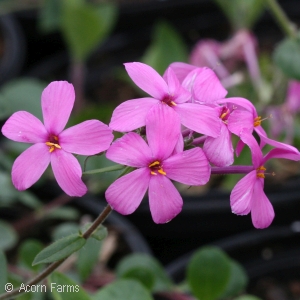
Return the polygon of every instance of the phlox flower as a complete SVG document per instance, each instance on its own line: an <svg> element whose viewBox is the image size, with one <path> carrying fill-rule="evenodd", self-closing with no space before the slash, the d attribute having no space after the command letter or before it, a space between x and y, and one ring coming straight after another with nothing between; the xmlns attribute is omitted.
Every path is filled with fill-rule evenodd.
<svg viewBox="0 0 300 300"><path fill-rule="evenodd" d="M150 209L154 223L166 223L175 217L182 210L183 200L179 193L170 180L174 180L189 185L203 185L209 180L210 174L210 167L204 152L199 148L195 148L185 151L174 150L180 136L180 125L179 116L173 110L169 111L164 105L155 105L149 112L146 119L146 135L148 143L139 135L133 132L128 133L113 143L106 153L107 158L115 162L136 168L135 170L121 177L109 186L105 194L108 203L118 212L125 215L133 213L140 204L147 190L148 190Z"/></svg>
<svg viewBox="0 0 300 300"><path fill-rule="evenodd" d="M124 64L128 74L135 84L152 97L147 97L129 100L122 103L114 110L109 127L116 131L126 132L136 129L145 125L148 112L153 106L158 104L167 106L169 111L173 110L177 112L180 117L181 124L194 131L211 136L217 137L220 133L220 125L217 113L211 107L195 105L189 102L191 96L190 92L183 88L172 68L168 68L163 78L152 68L145 64L137 62ZM204 80L202 87L206 94L214 93L213 85L209 80Z"/></svg>
<svg viewBox="0 0 300 300"><path fill-rule="evenodd" d="M277 142L276 143L277 148L272 149L270 152L263 156L261 149L249 130L243 130L240 134L242 141L250 147L254 170L250 172L238 182L231 192L230 201L232 212L238 215L246 215L251 212L251 216L254 227L261 229L268 227L272 222L275 215L273 207L263 190L264 186L265 170L266 172L265 163L272 158L284 158L297 161L300 160L300 154L298 150L292 146Z"/></svg>
<svg viewBox="0 0 300 300"><path fill-rule="evenodd" d="M34 144L18 156L13 165L12 170L12 181L15 187L19 190L25 190L34 184L42 175L50 162L55 177L59 185L65 193L71 196L81 196L85 194L87 190L86 186L81 179L82 171L79 163L72 153L83 155L93 155L106 150L114 138L111 130L108 126L97 120L89 120L64 130L64 128L70 116L75 100L75 94L73 85L65 81L56 81L49 84L44 90L41 97L41 102L44 124L37 118L31 114L25 111L18 111L11 116L2 127L2 132L4 136L14 141Z"/></svg>

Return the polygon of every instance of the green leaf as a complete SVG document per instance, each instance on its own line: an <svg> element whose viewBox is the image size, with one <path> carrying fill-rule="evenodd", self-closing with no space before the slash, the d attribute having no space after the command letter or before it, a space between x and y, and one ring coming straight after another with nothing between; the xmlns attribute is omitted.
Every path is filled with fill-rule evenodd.
<svg viewBox="0 0 300 300"><path fill-rule="evenodd" d="M292 78L298 80L300 80L300 37L296 38L298 39L287 38L278 44L274 51L273 58L275 63L282 71L287 77Z"/></svg>
<svg viewBox="0 0 300 300"><path fill-rule="evenodd" d="M40 252L35 258L33 262L33 266L34 265L42 263L49 263L63 259L69 256L84 246L86 242L86 240L82 237L77 234L73 234L58 240L47 247Z"/></svg>
<svg viewBox="0 0 300 300"><path fill-rule="evenodd" d="M43 247L43 244L37 240L29 239L22 243L22 245L20 247L19 252L19 256L20 262L28 268L30 269L37 270L39 269L39 266L32 266L32 263L35 257L38 253L42 251Z"/></svg>
<svg viewBox="0 0 300 300"><path fill-rule="evenodd" d="M22 191L22 193L18 193L18 200L23 204L29 207L30 208L34 209L38 209L38 208L42 207L42 203L39 200L35 195L28 191Z"/></svg>
<svg viewBox="0 0 300 300"><path fill-rule="evenodd" d="M11 248L16 244L17 240L17 235L15 231L12 226L7 223L3 221L0 221L0 230L1 234L0 243L0 250L6 250Z"/></svg>
<svg viewBox="0 0 300 300"><path fill-rule="evenodd" d="M101 241L107 237L108 233L107 228L101 224L102 225L98 226L96 230L92 233L93 234L90 236L99 241ZM82 231L82 232L86 232L84 231L88 230L92 223L87 223L83 226Z"/></svg>
<svg viewBox="0 0 300 300"><path fill-rule="evenodd" d="M65 275L58 272L55 272L50 276L49 281L49 289L47 290L50 290L55 300L89 300L90 298L89 296L79 284L75 282Z"/></svg>
<svg viewBox="0 0 300 300"><path fill-rule="evenodd" d="M185 44L183 40L180 36L172 26L166 22L160 20L155 26L154 30L154 34L152 43L143 56L141 60L145 63L153 67L158 73L163 74L166 69L169 65L175 61L180 61L184 62L187 61L188 55L187 49Z"/></svg>
<svg viewBox="0 0 300 300"><path fill-rule="evenodd" d="M41 96L42 92L46 85L42 82L38 80L34 79L26 78L21 78L11 81L10 81L2 86L0 92L0 119L6 117L10 116L14 112L23 110L31 113L42 120L41 101Z"/></svg>
<svg viewBox="0 0 300 300"><path fill-rule="evenodd" d="M151 295L146 288L142 287L144 286L138 282L133 280L128 280L122 279L116 281L113 283L108 285L103 288L93 296L93 300L125 300L123 299L130 300L153 300Z"/></svg>
<svg viewBox="0 0 300 300"><path fill-rule="evenodd" d="M82 4L78 3L75 4L70 1L65 1L62 9L61 30L68 46L72 57L76 61L84 62L90 54L108 33L115 20L116 15L115 13L114 6L108 5L98 8L92 5L85 3ZM101 12L101 8L105 8Z"/></svg>
<svg viewBox="0 0 300 300"><path fill-rule="evenodd" d="M6 258L4 252L0 250L0 294L4 293L5 291L5 285L8 281L7 280L7 263Z"/></svg>
<svg viewBox="0 0 300 300"><path fill-rule="evenodd" d="M215 247L203 247L198 250L192 257L188 265L187 270L187 279L190 286L192 292L198 299L202 300L213 300L219 297L224 291L230 279L231 271L230 260L225 253L221 250Z"/></svg>
<svg viewBox="0 0 300 300"><path fill-rule="evenodd" d="M116 275L120 278L134 279L141 282L145 287L152 291L157 291L168 290L172 287L172 283L170 279L161 265L156 259L151 256L145 254L138 253L127 256L118 263L116 270Z"/></svg>
<svg viewBox="0 0 300 300"><path fill-rule="evenodd" d="M97 240L93 239L88 239L86 244L85 247L81 248L78 253L78 255L77 264L76 264L80 278L83 281L88 278L88 277L92 271L98 260L99 254L102 244L102 243Z"/></svg>
<svg viewBox="0 0 300 300"><path fill-rule="evenodd" d="M252 28L255 23L258 19L262 13L264 9L264 0L214 0L221 8L231 24L231 25L235 30L240 29L248 28L248 29Z"/></svg>
<svg viewBox="0 0 300 300"><path fill-rule="evenodd" d="M241 292L246 288L248 282L248 278L246 273L242 266L237 262L236 261L231 259L230 261L231 271L230 279L227 285L226 289L222 294L220 298L227 298L232 297L237 295Z"/></svg>

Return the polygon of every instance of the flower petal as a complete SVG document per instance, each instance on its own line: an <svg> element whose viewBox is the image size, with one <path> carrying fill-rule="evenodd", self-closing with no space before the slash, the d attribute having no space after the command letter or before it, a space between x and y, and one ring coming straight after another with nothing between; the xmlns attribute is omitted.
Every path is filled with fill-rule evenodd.
<svg viewBox="0 0 300 300"><path fill-rule="evenodd" d="M170 96L171 96L175 103L182 103L186 102L191 98L191 94L186 89L182 87L172 68L168 68L166 72L166 79L168 86Z"/></svg>
<svg viewBox="0 0 300 300"><path fill-rule="evenodd" d="M149 201L151 214L154 222L158 224L166 223L173 219L177 214L181 212L182 208L183 202L182 198L177 190L169 179L165 176L160 174L156 176L151 176L149 187Z"/></svg>
<svg viewBox="0 0 300 300"><path fill-rule="evenodd" d="M117 106L113 112L110 124L109 125L110 128L116 131L123 132L127 132L136 129L140 127L145 126L146 116L151 108L156 104L160 103L158 100L151 98L140 98L138 99L128 100Z"/></svg>
<svg viewBox="0 0 300 300"><path fill-rule="evenodd" d="M195 99L202 103L208 104L212 104L216 101L223 98L227 95L227 92L221 83L214 71L206 67L202 68L197 68L197 75L194 81L193 92Z"/></svg>
<svg viewBox="0 0 300 300"><path fill-rule="evenodd" d="M165 81L153 68L145 64L138 62L133 62L131 63L124 63L125 67L128 74L135 84L144 91L156 99L161 100L167 95L169 94L167 83Z"/></svg>
<svg viewBox="0 0 300 300"><path fill-rule="evenodd" d="M275 215L273 207L263 190L263 181L258 179L255 183L253 191L253 198L252 203L251 214L252 222L255 228L262 229L267 227L271 224L273 220Z"/></svg>
<svg viewBox="0 0 300 300"><path fill-rule="evenodd" d="M194 148L177 154L170 157L163 162L163 169L166 173L166 176L171 179L188 185L203 185L207 183L210 177L210 171L211 169L207 159L202 149L198 148Z"/></svg>
<svg viewBox="0 0 300 300"><path fill-rule="evenodd" d="M26 150L18 156L13 165L12 170L12 181L17 190L24 190L30 187L39 179L46 169L50 162L50 158L51 154L47 145L43 143L38 143L33 145Z"/></svg>
<svg viewBox="0 0 300 300"><path fill-rule="evenodd" d="M115 210L123 215L127 215L133 213L137 208L140 204L148 188L149 184L150 176L151 176L148 168L140 168L126 175L119 178L113 183L109 186L105 193L106 200L111 206Z"/></svg>
<svg viewBox="0 0 300 300"><path fill-rule="evenodd" d="M112 130L105 124L97 120L89 120L76 125L71 127L63 131L59 136L59 143L63 150L72 153L83 155L93 155L99 153L108 149L113 139Z"/></svg>
<svg viewBox="0 0 300 300"><path fill-rule="evenodd" d="M212 137L216 137L220 135L220 131L221 121L216 110L210 107L203 105L192 103L183 103L178 105L174 107L175 111L180 115L181 123L188 128L192 130Z"/></svg>
<svg viewBox="0 0 300 300"><path fill-rule="evenodd" d="M256 140L253 136L251 132L252 131L246 130L248 129L243 129L240 134L240 137L243 142L250 148L253 165L256 168L260 167L263 163L263 155L261 150Z"/></svg>
<svg viewBox="0 0 300 300"><path fill-rule="evenodd" d="M236 109L232 111L228 118L228 129L233 133L238 136L239 136L241 131L245 128L250 130L252 133L254 127L253 114L249 111L236 108Z"/></svg>
<svg viewBox="0 0 300 300"><path fill-rule="evenodd" d="M49 84L44 90L41 97L42 101L42 107L44 122L45 126L49 133L57 135L63 130L69 118L74 104L75 98L74 86L66 81L54 81Z"/></svg>
<svg viewBox="0 0 300 300"><path fill-rule="evenodd" d="M106 152L106 157L111 160L120 164L121 164L133 167L143 167L147 166L151 163L152 159L152 155L151 151L149 147L141 136L133 132L130 132L115 141Z"/></svg>
<svg viewBox="0 0 300 300"><path fill-rule="evenodd" d="M215 165L215 166L222 167L229 166L233 164L234 160L234 152L232 143L231 138L231 134L227 127L224 123L221 123L221 132L220 136L216 138L208 137L206 139L203 146L203 149L209 161Z"/></svg>
<svg viewBox="0 0 300 300"><path fill-rule="evenodd" d="M256 180L257 182L256 170L254 170L249 173L238 182L233 189L230 196L230 203L232 212L238 215L247 215L250 211L252 206L253 192L254 187Z"/></svg>
<svg viewBox="0 0 300 300"><path fill-rule="evenodd" d="M48 134L44 126L40 120L31 114L25 111L20 111L13 114L5 123L2 128L2 132L4 136L14 141L28 143L35 143L46 142Z"/></svg>
<svg viewBox="0 0 300 300"><path fill-rule="evenodd" d="M162 103L153 107L149 112L146 119L146 132L148 143L153 155L153 159L163 160L171 155L176 145L181 134L180 119L177 113L171 108L167 105Z"/></svg>
<svg viewBox="0 0 300 300"><path fill-rule="evenodd" d="M179 62L174 62L169 65L170 68L172 68L176 75L180 83L182 83L185 78L189 73L197 68L196 66L190 64ZM166 71L165 74L163 76L166 80Z"/></svg>
<svg viewBox="0 0 300 300"><path fill-rule="evenodd" d="M57 149L52 152L51 159L51 163L54 175L59 185L64 192L70 196L74 196L79 197L83 196L87 191L87 187L83 182L81 178L82 174L81 166L75 157L71 154L61 149Z"/></svg>

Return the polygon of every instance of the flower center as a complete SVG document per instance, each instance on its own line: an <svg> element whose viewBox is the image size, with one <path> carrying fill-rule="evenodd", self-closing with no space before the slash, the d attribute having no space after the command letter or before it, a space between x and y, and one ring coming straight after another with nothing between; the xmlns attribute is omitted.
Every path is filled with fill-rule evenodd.
<svg viewBox="0 0 300 300"><path fill-rule="evenodd" d="M261 125L262 120L260 116L259 116L255 118L254 119L254 127L256 127L260 125Z"/></svg>
<svg viewBox="0 0 300 300"><path fill-rule="evenodd" d="M257 178L265 178L265 174L264 173L266 170L267 169L263 166L261 166L256 169L257 173Z"/></svg>
<svg viewBox="0 0 300 300"><path fill-rule="evenodd" d="M226 106L222 107L222 110L219 117L220 117L221 121L222 120L226 125L228 121L227 121L230 114L230 110L226 107L224 107Z"/></svg>
<svg viewBox="0 0 300 300"><path fill-rule="evenodd" d="M178 105L173 101L173 97L169 95L166 95L162 100L162 102L166 104L171 107Z"/></svg>
<svg viewBox="0 0 300 300"><path fill-rule="evenodd" d="M159 173L163 175L166 175L166 173L163 169L161 163L159 161L155 161L149 165L151 175L157 175L157 173Z"/></svg>
<svg viewBox="0 0 300 300"><path fill-rule="evenodd" d="M53 135L49 135L49 141L45 143L48 147L49 145L49 152L52 152L56 149L61 149L61 146L59 144L59 140L57 136Z"/></svg>

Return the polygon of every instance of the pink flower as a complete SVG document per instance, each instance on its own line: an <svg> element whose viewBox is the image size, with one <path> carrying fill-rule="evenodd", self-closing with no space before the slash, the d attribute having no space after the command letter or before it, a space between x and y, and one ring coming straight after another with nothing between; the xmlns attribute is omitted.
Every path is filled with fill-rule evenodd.
<svg viewBox="0 0 300 300"><path fill-rule="evenodd" d="M42 175L50 162L52 167L54 175L60 187L70 196L81 196L85 194L87 190L85 185L81 179L82 171L79 163L71 153L83 155L94 155L107 149L113 139L113 135L108 126L97 120L89 120L69 128L63 131L71 113L75 99L74 87L66 81L57 81L49 84L44 90L41 97L44 124L37 118L31 114L25 111L20 111L13 114L2 127L2 132L4 136L14 141L34 144L22 153L15 161L12 168L12 180L15 187L19 190L25 190L34 184Z"/></svg>
<svg viewBox="0 0 300 300"><path fill-rule="evenodd" d="M183 203L181 196L170 180L174 180L189 185L203 185L209 180L210 174L210 167L203 151L199 148L195 148L185 151L178 152L178 148L174 154L175 145L178 145L178 140L180 137L180 127L179 116L172 110L163 105L155 105L149 112L146 119L146 130L148 145L142 137L137 134L132 132L115 141L108 150L106 154L107 158L118 163L137 168L134 171L116 180L107 190L105 194L108 203L118 212L125 215L133 213L140 204L147 190L149 195L150 209L154 223L165 223L171 220L181 211Z"/></svg>
<svg viewBox="0 0 300 300"><path fill-rule="evenodd" d="M300 154L297 149L292 146L278 142L274 142L273 146L278 147L273 149L266 155L264 157L259 146L249 130L243 130L240 135L242 141L250 147L251 151L254 170L250 172L236 184L231 193L230 197L230 201L232 212L239 215L246 215L251 212L251 216L254 227L261 229L268 227L273 221L275 214L272 205L263 190L264 186L264 181L266 168L264 166L267 160L274 158L284 158L297 161L300 160Z"/></svg>
<svg viewBox="0 0 300 300"><path fill-rule="evenodd" d="M165 105L173 109L179 114L181 123L188 128L200 133L215 137L220 134L220 123L216 112L211 107L195 105L194 103L188 103L192 95L186 89L182 87L172 68L168 68L163 78L151 67L142 63L134 62L124 64L127 72L135 84L151 96L143 98L128 100L119 105L114 111L109 126L114 130L124 132L130 131L136 129L145 125L148 112L154 105L159 104ZM202 85L202 89L207 94L214 92L212 82L206 80Z"/></svg>

